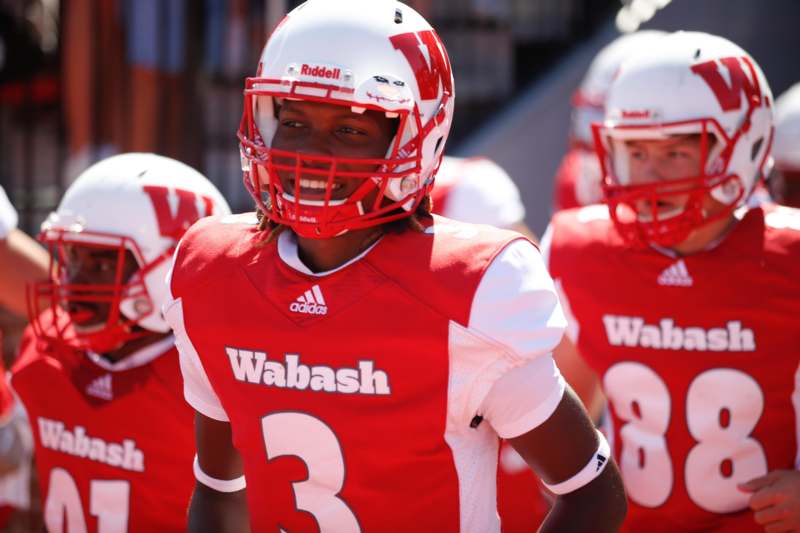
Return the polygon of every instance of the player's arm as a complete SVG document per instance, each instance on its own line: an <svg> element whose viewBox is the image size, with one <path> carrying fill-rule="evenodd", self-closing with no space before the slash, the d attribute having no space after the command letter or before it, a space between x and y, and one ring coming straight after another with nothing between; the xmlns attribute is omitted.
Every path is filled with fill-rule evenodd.
<svg viewBox="0 0 800 533"><path fill-rule="evenodd" d="M572 388L584 405L592 421L598 426L606 414L607 402L603 393L600 380L595 372L586 362L576 345L578 332L580 328L576 318L571 313L568 299L558 280L554 286L558 294L562 309L567 320L567 329L560 342L553 351L553 356L565 380ZM542 258L550 271L550 257L554 228L552 222L543 234L540 245Z"/></svg>
<svg viewBox="0 0 800 533"><path fill-rule="evenodd" d="M585 361L577 348L566 334L553 352L553 356L560 370L566 381L586 408L591 420L596 424L602 419L606 404L606 400L598 376Z"/></svg>
<svg viewBox="0 0 800 533"><path fill-rule="evenodd" d="M197 451L197 459L195 465L195 474L198 478L189 508L188 531L192 533L245 533L250 531L242 462L241 456L233 445L230 424L226 422L215 420L196 412L195 423L195 432Z"/></svg>
<svg viewBox="0 0 800 533"><path fill-rule="evenodd" d="M550 512L541 526L539 531L570 532L608 532L617 531L623 522L627 508L627 504L622 481L618 469L611 456L604 438L595 429L580 402L568 386L557 408L546 421L534 429L508 441L556 496Z"/></svg>
<svg viewBox="0 0 800 533"><path fill-rule="evenodd" d="M6 238L0 238L0 304L19 316L27 316L26 286L29 283L46 279L48 274L49 257L46 251L34 240L18 229L11 229Z"/></svg>

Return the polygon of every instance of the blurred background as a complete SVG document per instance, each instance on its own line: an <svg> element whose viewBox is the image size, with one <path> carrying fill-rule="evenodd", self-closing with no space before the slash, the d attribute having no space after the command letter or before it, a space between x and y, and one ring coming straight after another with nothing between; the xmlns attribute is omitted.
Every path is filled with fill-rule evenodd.
<svg viewBox="0 0 800 533"><path fill-rule="evenodd" d="M297 2L290 0L0 0L0 181L20 214L20 227L33 235L72 179L94 161L122 151L154 151L182 160L204 172L223 192L236 211L252 208L242 185L235 134L241 114L243 77L254 73L258 56L270 30ZM484 155L496 160L516 181L527 209L526 222L535 232L542 233L552 210L553 177L568 145L570 98L595 53L622 33L640 28L704 30L726 36L750 52L763 68L776 96L800 78L800 31L800 0L414 0L409 2L436 26L449 52L456 79L457 105L449 152L457 156Z"/></svg>

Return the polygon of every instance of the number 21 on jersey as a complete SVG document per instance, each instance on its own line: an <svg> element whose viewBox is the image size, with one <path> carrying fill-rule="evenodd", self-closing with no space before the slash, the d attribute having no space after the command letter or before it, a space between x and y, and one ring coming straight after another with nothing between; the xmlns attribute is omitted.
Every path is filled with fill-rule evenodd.
<svg viewBox="0 0 800 533"><path fill-rule="evenodd" d="M88 531L80 494L76 482L67 470L60 468L54 468L50 471L48 492L44 508L44 517L48 532L84 533ZM128 529L130 486L129 481L117 480L91 480L89 488L89 513L97 518L97 533L126 533Z"/></svg>
<svg viewBox="0 0 800 533"><path fill-rule="evenodd" d="M766 455L761 444L750 435L758 423L764 408L764 395L758 383L746 373L731 368L718 368L702 372L693 379L685 398L686 426L695 443L687 455L684 466L686 490L691 500L705 510L717 513L732 512L746 508L749 495L739 490L736 485L767 473ZM649 367L638 362L620 362L609 368L603 379L604 389L618 416L624 422L619 431L622 447L619 462L629 496L634 502L647 507L658 507L667 500L673 489L675 468L682 465L673 465L665 436L670 422L672 399L664 380Z"/></svg>

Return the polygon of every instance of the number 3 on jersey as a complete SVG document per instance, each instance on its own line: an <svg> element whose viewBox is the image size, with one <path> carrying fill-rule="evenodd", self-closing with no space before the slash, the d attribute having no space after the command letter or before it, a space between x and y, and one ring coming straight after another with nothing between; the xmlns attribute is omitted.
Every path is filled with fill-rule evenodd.
<svg viewBox="0 0 800 533"><path fill-rule="evenodd" d="M764 395L759 385L751 376L734 369L720 368L706 371L695 377L688 389L685 408L687 429L696 443L687 455L684 467L687 493L693 502L707 511L718 513L737 511L746 507L749 495L737 489L737 484L767 473L767 459L762 445L750 436L761 416L764 406ZM604 388L617 414L625 423L620 429L621 447L620 466L630 498L638 504L648 507L657 507L663 504L671 493L674 481L673 467L665 436L670 421L672 400L664 380L646 365L633 362L622 362L611 367L604 376Z"/></svg>
<svg viewBox="0 0 800 533"><path fill-rule="evenodd" d="M308 471L308 479L293 483L293 487L297 508L311 513L317 521L321 532L360 533L361 529L357 519L350 508L338 495L342 489L345 477L345 467L342 451L336 435L330 427L319 419L304 413L294 412L279 412L262 417L262 431L269 460L286 455L297 456L306 463Z"/></svg>

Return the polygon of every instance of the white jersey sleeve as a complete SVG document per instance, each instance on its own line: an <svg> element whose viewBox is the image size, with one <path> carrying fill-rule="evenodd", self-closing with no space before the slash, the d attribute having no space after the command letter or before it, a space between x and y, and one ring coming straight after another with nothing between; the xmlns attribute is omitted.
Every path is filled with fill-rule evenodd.
<svg viewBox="0 0 800 533"><path fill-rule="evenodd" d="M458 475L462 531L501 531L496 509L496 479L500 437L512 438L530 431L548 419L561 401L566 385L550 354L562 337L565 321L551 280L537 249L527 240L519 239L506 246L494 259L485 271L474 295L468 325L463 325L451 320L449 334L450 373L448 388L448 409L445 438L452 451L455 467Z"/></svg>
<svg viewBox="0 0 800 533"><path fill-rule="evenodd" d="M535 246L521 239L511 243L497 256L486 271L474 296L468 327L460 330L451 326L451 357L457 361L456 368L461 368L466 379L471 381L470 392L460 401L465 419L477 414L486 419L501 437L508 438L517 436L531 430L549 418L563 396L565 383L550 353L560 341L566 324L553 283Z"/></svg>
<svg viewBox="0 0 800 533"><path fill-rule="evenodd" d="M11 231L17 227L18 221L18 214L10 202L5 192L1 186L0 188L0 240L5 239Z"/></svg>
<svg viewBox="0 0 800 533"><path fill-rule="evenodd" d="M454 186L450 192L442 214L446 217L465 222L486 224L504 228L509 228L523 221L525 213L518 188L508 174L498 165L490 160L481 158L453 162L451 169L444 170L459 173Z"/></svg>
<svg viewBox="0 0 800 533"><path fill-rule="evenodd" d="M178 252L177 247L166 279L167 287L167 299L162 310L166 320L174 332L175 338L175 345L179 353L179 363L184 382L184 395L186 400L195 410L208 417L220 421L229 421L228 416L210 382L205 371L199 356L188 335L185 326L182 303L180 298L174 299L170 289L175 257Z"/></svg>

